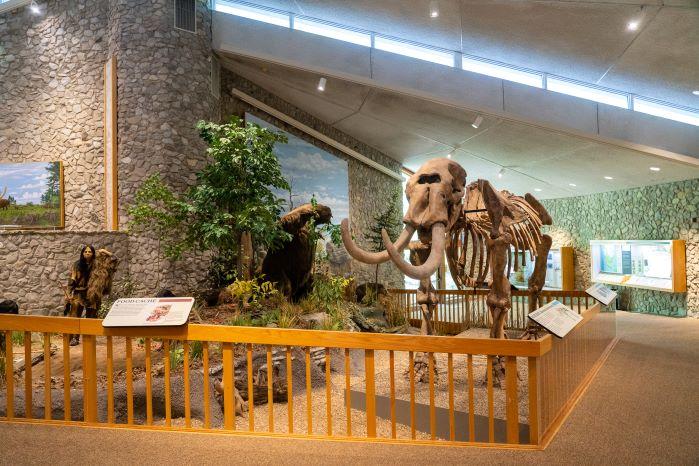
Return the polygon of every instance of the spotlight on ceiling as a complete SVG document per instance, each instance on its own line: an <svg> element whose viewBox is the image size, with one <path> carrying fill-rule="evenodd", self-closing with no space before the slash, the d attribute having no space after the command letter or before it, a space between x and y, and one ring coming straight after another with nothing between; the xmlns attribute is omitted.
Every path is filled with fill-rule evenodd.
<svg viewBox="0 0 699 466"><path fill-rule="evenodd" d="M537 192L541 192L543 190L540 188L535 188L534 190Z"/></svg>
<svg viewBox="0 0 699 466"><path fill-rule="evenodd" d="M696 90L692 91L692 94L698 96L699 96L699 90Z"/></svg>
<svg viewBox="0 0 699 466"><path fill-rule="evenodd" d="M574 187L578 186L574 183L569 183L569 186Z"/></svg>
<svg viewBox="0 0 699 466"><path fill-rule="evenodd" d="M431 1L429 5L429 10L430 18L435 18L439 17L439 2L437 1Z"/></svg>
<svg viewBox="0 0 699 466"><path fill-rule="evenodd" d="M501 168L498 173L498 178L502 179L501 178L503 177L505 169L503 168Z"/></svg>
<svg viewBox="0 0 699 466"><path fill-rule="evenodd" d="M614 178L610 176L604 176L604 179L609 180L613 180Z"/></svg>
<svg viewBox="0 0 699 466"><path fill-rule="evenodd" d="M483 121L483 117L479 115L478 115L474 121L471 126L476 129L478 129L480 125L481 125Z"/></svg>
<svg viewBox="0 0 699 466"><path fill-rule="evenodd" d="M32 0L29 7L31 12L34 14L40 14L41 11L39 6L36 2L35 0Z"/></svg>
<svg viewBox="0 0 699 466"><path fill-rule="evenodd" d="M636 20L632 20L634 21L630 21L627 25L627 30L632 31L634 31L638 29L640 22Z"/></svg>
<svg viewBox="0 0 699 466"><path fill-rule="evenodd" d="M447 158L451 159L455 153L456 149L452 149L447 155Z"/></svg>
<svg viewBox="0 0 699 466"><path fill-rule="evenodd" d="M649 167L651 171L658 172L661 170L660 167L654 166L650 166L652 167Z"/></svg>
<svg viewBox="0 0 699 466"><path fill-rule="evenodd" d="M321 77L319 80L317 87L318 91L322 91L321 92L325 91L327 81L325 77Z"/></svg>

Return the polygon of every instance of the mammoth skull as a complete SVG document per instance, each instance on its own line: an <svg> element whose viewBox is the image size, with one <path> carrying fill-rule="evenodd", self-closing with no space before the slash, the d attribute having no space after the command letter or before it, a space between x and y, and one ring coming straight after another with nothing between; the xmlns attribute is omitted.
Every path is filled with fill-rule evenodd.
<svg viewBox="0 0 699 466"><path fill-rule="evenodd" d="M429 161L420 167L408 180L405 192L409 205L403 220L405 228L394 245L384 230L382 235L386 250L378 253L372 253L364 251L354 244L349 229L349 222L346 218L342 223L342 237L346 248L350 255L361 262L375 264L392 260L403 273L415 279L425 279L432 275L440 265L444 255L446 235L460 216L466 181L466 172L458 163L446 158L437 158ZM401 255L401 251L406 247L416 230L421 243L430 245L429 257L419 266L408 264Z"/></svg>

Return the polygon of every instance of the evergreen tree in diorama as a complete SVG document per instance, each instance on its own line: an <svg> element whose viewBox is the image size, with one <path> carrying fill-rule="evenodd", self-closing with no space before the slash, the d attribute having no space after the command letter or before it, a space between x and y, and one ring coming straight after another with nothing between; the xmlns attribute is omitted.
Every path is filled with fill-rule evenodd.
<svg viewBox="0 0 699 466"><path fill-rule="evenodd" d="M234 259L237 278L248 278L253 267L252 258L253 245L274 249L291 238L278 224L283 202L271 189L289 190L289 185L282 175L279 161L272 151L276 142L286 142L286 136L251 123L246 124L237 117L232 117L229 123L222 124L200 121L197 125L200 135L208 145L207 153L211 160L197 176L197 182L183 194L175 194L157 174L147 178L136 194L134 204L129 208L130 226L136 230L153 232L160 241L167 258L175 260L180 259L185 251L213 252L214 256L212 271L221 274L214 279L231 282ZM219 287L227 283L216 283Z"/></svg>
<svg viewBox="0 0 699 466"><path fill-rule="evenodd" d="M395 241L402 231L401 215L397 207L399 203L400 194L397 191L394 196L394 200L390 204L389 208L374 217L374 224L369 228L370 232L365 236L370 243L372 251L377 252L385 250L385 246L382 237L382 230L385 229L392 241ZM374 292L378 291L378 274L380 264L376 264L374 287Z"/></svg>
<svg viewBox="0 0 699 466"><path fill-rule="evenodd" d="M46 190L41 197L41 204L48 207L54 207L59 205L60 187L60 163L51 163L45 168L48 173L46 181Z"/></svg>

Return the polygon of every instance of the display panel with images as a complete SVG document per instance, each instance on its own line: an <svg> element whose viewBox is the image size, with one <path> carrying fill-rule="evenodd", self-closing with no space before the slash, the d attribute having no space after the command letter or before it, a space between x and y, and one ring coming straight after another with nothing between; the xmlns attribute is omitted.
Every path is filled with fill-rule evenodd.
<svg viewBox="0 0 699 466"><path fill-rule="evenodd" d="M550 249L547 259L545 282L544 289L564 289L564 262L562 256L562 249ZM512 267L509 277L510 283L519 288L527 288L529 279L534 271L535 261L531 260L528 252L518 252L519 256L518 260L519 268L514 270L515 258L514 260L515 251L512 247L510 253L510 260ZM526 262L524 257L526 253Z"/></svg>
<svg viewBox="0 0 699 466"><path fill-rule="evenodd" d="M63 174L61 162L35 162L0 164L0 228L58 228L63 227Z"/></svg>
<svg viewBox="0 0 699 466"><path fill-rule="evenodd" d="M662 240L658 241L628 241L591 241L590 245L592 260L592 282L614 284L669 291L677 291L686 285L681 283L681 278L684 274L684 247L682 241Z"/></svg>

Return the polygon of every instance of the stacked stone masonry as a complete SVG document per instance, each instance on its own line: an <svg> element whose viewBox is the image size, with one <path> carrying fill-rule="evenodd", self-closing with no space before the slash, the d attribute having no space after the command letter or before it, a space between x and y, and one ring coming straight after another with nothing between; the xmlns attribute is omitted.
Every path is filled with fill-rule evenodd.
<svg viewBox="0 0 699 466"><path fill-rule="evenodd" d="M543 201L553 218L554 226L547 231L554 238L554 246L573 246L575 251L575 266L576 288L585 290L590 284L590 269L591 265L589 241L595 239L661 240L681 239L686 241L687 293L671 293L625 287L619 287L620 308L632 311L673 316L699 315L699 226L691 220L699 215L699 179L571 198Z"/></svg>

